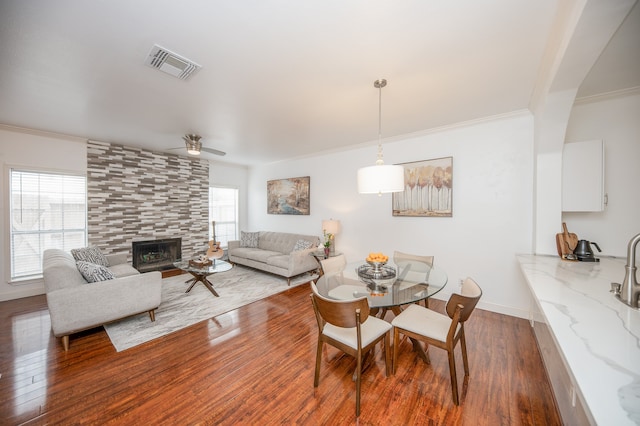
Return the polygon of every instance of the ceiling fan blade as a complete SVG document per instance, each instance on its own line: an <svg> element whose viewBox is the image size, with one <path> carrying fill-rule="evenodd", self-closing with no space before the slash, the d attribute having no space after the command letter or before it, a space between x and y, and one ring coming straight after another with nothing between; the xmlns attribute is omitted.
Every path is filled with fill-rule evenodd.
<svg viewBox="0 0 640 426"><path fill-rule="evenodd" d="M201 150L202 151L210 153L215 155L224 156L226 155L226 152L210 148L204 147L202 147Z"/></svg>

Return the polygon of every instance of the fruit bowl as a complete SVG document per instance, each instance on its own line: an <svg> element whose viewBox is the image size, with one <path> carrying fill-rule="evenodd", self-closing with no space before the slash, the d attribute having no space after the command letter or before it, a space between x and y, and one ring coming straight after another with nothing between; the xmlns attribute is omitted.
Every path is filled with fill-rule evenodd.
<svg viewBox="0 0 640 426"><path fill-rule="evenodd" d="M387 262L385 260L384 262L378 261L368 261L367 259L367 263L373 267L373 269L377 271L381 269L382 267L382 266L386 265Z"/></svg>

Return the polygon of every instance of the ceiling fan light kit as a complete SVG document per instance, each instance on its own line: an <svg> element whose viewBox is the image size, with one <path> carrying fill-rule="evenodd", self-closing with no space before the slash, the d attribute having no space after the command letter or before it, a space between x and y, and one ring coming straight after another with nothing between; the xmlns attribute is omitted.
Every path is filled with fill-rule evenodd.
<svg viewBox="0 0 640 426"><path fill-rule="evenodd" d="M191 155L200 155L202 147L202 143L200 142L201 136L193 134L188 134L183 137L187 149L187 153Z"/></svg>
<svg viewBox="0 0 640 426"><path fill-rule="evenodd" d="M381 89L387 85L387 79L381 79L374 82L374 87L379 89L379 117L378 140L378 149L377 160L374 166L365 167L359 169L357 174L358 192L362 194L378 194L380 197L383 193L400 192L404 191L404 167L399 165L384 165L381 138Z"/></svg>

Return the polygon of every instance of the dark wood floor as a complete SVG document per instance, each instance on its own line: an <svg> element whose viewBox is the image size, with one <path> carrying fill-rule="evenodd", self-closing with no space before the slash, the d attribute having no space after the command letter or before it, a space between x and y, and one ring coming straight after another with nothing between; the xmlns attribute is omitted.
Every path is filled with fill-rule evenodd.
<svg viewBox="0 0 640 426"><path fill-rule="evenodd" d="M432 425L455 424L482 425L552 425L561 424L549 384L529 323L525 320L476 309L466 326L471 376L458 408L452 402L446 353L433 347L430 351L432 365L427 365L417 359L409 341L402 341L396 376L385 377L382 352L378 347L373 363L363 375L361 417L355 419L355 386L351 379L355 361L330 347L325 349L319 388L313 389L313 378L317 327L309 298L310 287L306 284L117 354L102 327L71 337L71 350L65 354L58 339L52 337L45 297L39 296L0 303L0 425L29 424L293 424ZM430 308L442 311L443 303L433 300ZM459 368L462 372L461 357L457 352Z"/></svg>

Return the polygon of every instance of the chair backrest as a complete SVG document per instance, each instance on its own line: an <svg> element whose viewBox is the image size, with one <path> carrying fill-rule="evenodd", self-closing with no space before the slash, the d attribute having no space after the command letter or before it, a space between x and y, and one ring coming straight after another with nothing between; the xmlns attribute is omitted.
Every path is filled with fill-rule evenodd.
<svg viewBox="0 0 640 426"><path fill-rule="evenodd" d="M404 252L395 251L393 257L394 262L398 268L398 279L420 282L427 282L429 273L433 266L434 256L425 256L403 253Z"/></svg>
<svg viewBox="0 0 640 426"><path fill-rule="evenodd" d="M321 320L338 327L349 328L356 327L356 310L360 309L360 323L364 323L368 319L369 313L369 307L367 297L346 301L329 299L319 294L317 287L313 281L311 282L312 294L312 301L317 318L320 331L324 325Z"/></svg>
<svg viewBox="0 0 640 426"><path fill-rule="evenodd" d="M453 318L455 314L458 305L464 306L461 310L458 322L462 323L466 321L470 316L482 295L482 291L479 285L474 280L468 277L463 281L460 293L453 293L449 299L446 306L446 311L449 317Z"/></svg>
<svg viewBox="0 0 640 426"><path fill-rule="evenodd" d="M336 256L327 258L320 261L322 268L323 273L328 275L331 274L336 274L342 272L345 268L347 264L345 254L341 254Z"/></svg>

